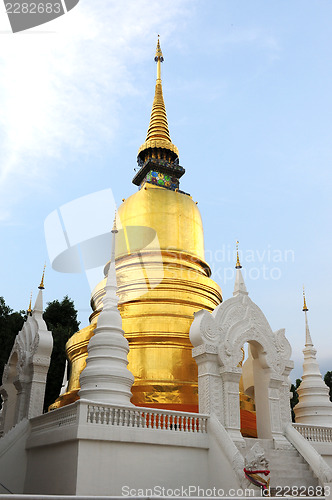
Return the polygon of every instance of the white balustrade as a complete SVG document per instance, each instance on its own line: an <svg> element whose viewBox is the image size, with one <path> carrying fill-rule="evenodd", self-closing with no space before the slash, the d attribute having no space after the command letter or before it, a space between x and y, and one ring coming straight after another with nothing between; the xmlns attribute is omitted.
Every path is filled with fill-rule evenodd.
<svg viewBox="0 0 332 500"><path fill-rule="evenodd" d="M183 413L167 410L156 410L145 408L120 407L116 406L108 405L88 404L87 409L87 423L109 425L127 427L135 427L160 430L200 433L207 433L207 421L209 417L207 415Z"/></svg>
<svg viewBox="0 0 332 500"><path fill-rule="evenodd" d="M97 425L101 425L121 427L147 429L159 431L191 433L190 434L207 434L208 415L147 408L92 403L82 400L75 402L75 403L34 418L31 421L32 434L48 431L62 427L68 427L82 423Z"/></svg>
<svg viewBox="0 0 332 500"><path fill-rule="evenodd" d="M317 477L321 484L332 483L332 470L322 457L316 450L310 442L310 439L303 434L302 433L309 435L315 436L315 439L318 439L318 434L312 429L330 429L320 426L315 426L303 424L293 424L289 423L285 428L285 436L297 450L308 464Z"/></svg>
<svg viewBox="0 0 332 500"><path fill-rule="evenodd" d="M332 443L332 427L327 427L314 425L302 424L298 424L294 423L293 426L301 435L309 441L314 442L328 443Z"/></svg>

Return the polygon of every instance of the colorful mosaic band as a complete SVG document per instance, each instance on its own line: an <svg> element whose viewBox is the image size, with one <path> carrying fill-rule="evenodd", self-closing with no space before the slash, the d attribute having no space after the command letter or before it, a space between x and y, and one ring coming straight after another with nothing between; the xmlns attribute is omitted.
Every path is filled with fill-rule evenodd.
<svg viewBox="0 0 332 500"><path fill-rule="evenodd" d="M146 176L143 181L141 185L141 188L146 182L175 191L177 189L179 189L179 180L175 177L159 172L153 171L151 170Z"/></svg>

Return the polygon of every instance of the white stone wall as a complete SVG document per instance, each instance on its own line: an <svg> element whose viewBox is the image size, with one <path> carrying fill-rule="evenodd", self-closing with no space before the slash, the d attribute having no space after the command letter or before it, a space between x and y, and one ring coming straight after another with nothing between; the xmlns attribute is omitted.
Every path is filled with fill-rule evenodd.
<svg viewBox="0 0 332 500"><path fill-rule="evenodd" d="M7 488L14 493L23 493L26 473L27 463L26 443L30 432L30 424L28 420L24 419L0 439L0 482ZM7 492L0 486L0 495Z"/></svg>
<svg viewBox="0 0 332 500"><path fill-rule="evenodd" d="M227 490L241 486L229 460L220 447L215 447L211 441L205 425L199 426L198 416L183 413L152 410L145 411L157 416L150 428L140 427L142 420L131 419L128 426L128 416L121 407L116 414L119 418L111 426L107 412L102 413L99 406L95 407L98 411L89 412L90 404L81 400L72 405L41 416L32 420L32 433L27 443L28 457L28 465L25 488L25 493L53 494L120 495L127 490L127 486L133 489L170 488L177 489L193 487L207 488L218 487ZM159 428L159 418L180 418L168 428ZM137 409L129 408L129 413L134 414ZM145 409L138 409L141 415Z"/></svg>

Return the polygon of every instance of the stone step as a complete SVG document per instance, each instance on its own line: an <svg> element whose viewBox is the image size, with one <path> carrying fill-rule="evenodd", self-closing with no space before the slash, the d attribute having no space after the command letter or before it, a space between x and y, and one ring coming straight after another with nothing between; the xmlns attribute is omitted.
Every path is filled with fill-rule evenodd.
<svg viewBox="0 0 332 500"><path fill-rule="evenodd" d="M309 467L298 469L285 468L281 465L280 467L272 469L272 468L269 469L271 473L272 474L276 475L277 474L285 476L306 476L310 476L312 475L312 471Z"/></svg>
<svg viewBox="0 0 332 500"><path fill-rule="evenodd" d="M309 488L309 486L314 487L314 488L318 486L318 482L314 480L314 478L309 477L309 478L301 476L299 477L295 475L293 476L286 477L278 476L277 478L272 476L270 480L270 487L292 487L297 486L295 487Z"/></svg>
<svg viewBox="0 0 332 500"><path fill-rule="evenodd" d="M274 448L274 443L273 439L266 439L248 438L244 438L246 444L246 448L249 449L256 443L259 442L259 443L265 450Z"/></svg>
<svg viewBox="0 0 332 500"><path fill-rule="evenodd" d="M305 464L302 465L304 466L298 466L290 467L288 468L283 465L281 466L273 466L269 465L269 469L271 473L276 473L284 475L290 475L295 473L304 474L308 473L307 474L311 473L311 471L309 467Z"/></svg>
<svg viewBox="0 0 332 500"><path fill-rule="evenodd" d="M299 457L299 458L303 459L295 449L291 450L283 450L282 452L282 456L287 458L291 459ZM277 450L273 449L272 450L268 449L270 450L266 450L266 455L271 457L275 456L279 456L281 452L281 450Z"/></svg>

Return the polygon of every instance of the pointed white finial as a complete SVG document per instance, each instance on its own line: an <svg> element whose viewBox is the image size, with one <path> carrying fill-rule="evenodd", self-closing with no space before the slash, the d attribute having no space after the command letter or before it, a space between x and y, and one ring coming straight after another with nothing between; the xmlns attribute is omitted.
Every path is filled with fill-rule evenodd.
<svg viewBox="0 0 332 500"><path fill-rule="evenodd" d="M236 271L236 275L233 296L236 296L240 294L247 295L249 295L248 294L244 280L241 270L242 267L240 263L239 257L239 253L238 249L239 241L236 241L237 256L236 267L235 265Z"/></svg>
<svg viewBox="0 0 332 500"><path fill-rule="evenodd" d="M303 310L305 314L305 336L306 334L305 341L305 346L313 346L313 344L310 333L307 316L307 312L308 310L306 302L305 292L304 285L303 287L303 302L304 300Z"/></svg>
<svg viewBox="0 0 332 500"><path fill-rule="evenodd" d="M112 236L111 259L108 271L106 283L105 288L105 295L103 299L103 310L108 307L117 307L118 302L117 291L116 269L115 266L115 246L116 242L115 239L118 232L116 224L117 212L115 214L112 231L111 229Z"/></svg>
<svg viewBox="0 0 332 500"><path fill-rule="evenodd" d="M68 384L68 361L66 358L65 365L64 374L61 388L59 396L60 396L66 392L67 392Z"/></svg>

